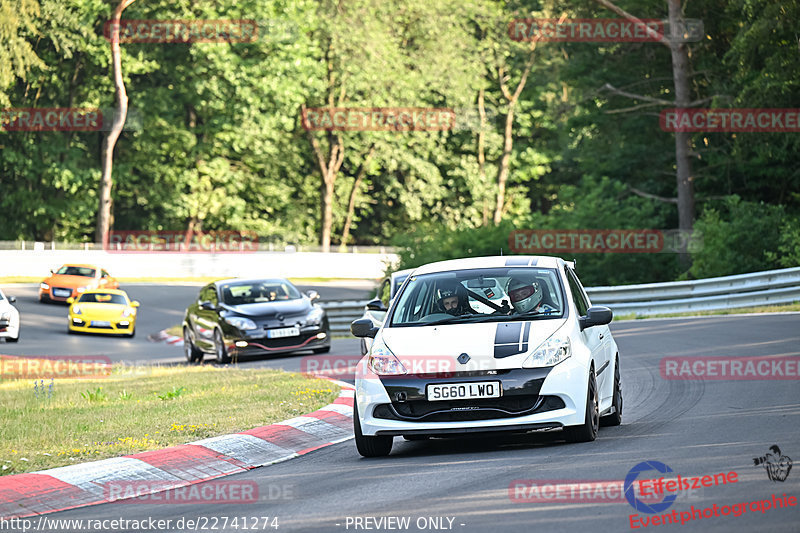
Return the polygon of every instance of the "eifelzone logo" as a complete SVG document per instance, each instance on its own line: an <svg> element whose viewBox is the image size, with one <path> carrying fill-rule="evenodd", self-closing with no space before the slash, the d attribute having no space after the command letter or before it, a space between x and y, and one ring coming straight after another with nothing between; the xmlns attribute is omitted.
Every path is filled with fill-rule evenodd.
<svg viewBox="0 0 800 533"><path fill-rule="evenodd" d="M753 458L754 466L762 466L766 469L768 477L773 482L778 481L783 482L787 479L792 467L792 460L788 456L783 455L778 445L774 445L769 448L770 451L764 456Z"/></svg>

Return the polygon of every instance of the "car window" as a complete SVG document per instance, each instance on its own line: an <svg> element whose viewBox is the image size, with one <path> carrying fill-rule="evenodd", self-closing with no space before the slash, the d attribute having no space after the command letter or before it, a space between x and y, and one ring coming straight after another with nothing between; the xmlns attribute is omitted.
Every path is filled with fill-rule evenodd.
<svg viewBox="0 0 800 533"><path fill-rule="evenodd" d="M101 271L101 276L104 277L109 277L109 274L104 270Z"/></svg>
<svg viewBox="0 0 800 533"><path fill-rule="evenodd" d="M78 301L81 303L106 303L127 305L128 303L125 297L121 294L109 293L84 293Z"/></svg>
<svg viewBox="0 0 800 533"><path fill-rule="evenodd" d="M404 287L390 321L390 326L419 326L447 320L456 316L462 321L479 322L504 321L524 318L528 319L563 318L565 309L560 280L555 269L539 268L504 267L500 268L474 269L413 276ZM448 310L443 308L446 300L457 302L457 308ZM509 286L513 296L524 295L513 302L509 294Z"/></svg>
<svg viewBox="0 0 800 533"><path fill-rule="evenodd" d="M585 316L588 309L588 303L585 298L583 291L575 275L570 268L566 268L568 282L574 303L580 316Z"/></svg>
<svg viewBox="0 0 800 533"><path fill-rule="evenodd" d="M94 277L97 270L85 267L69 266L65 265L60 268L55 274L64 275L80 276L89 277Z"/></svg>
<svg viewBox="0 0 800 533"><path fill-rule="evenodd" d="M386 278L383 282L378 292L378 296L384 305L384 306L388 306L391 298L390 283L390 279Z"/></svg>
<svg viewBox="0 0 800 533"><path fill-rule="evenodd" d="M283 301L300 299L302 296L298 290L290 283L284 280L265 280L265 281L241 283L228 283L220 285L220 292L224 303L230 305L243 305L276 301Z"/></svg>
<svg viewBox="0 0 800 533"><path fill-rule="evenodd" d="M201 290L199 299L202 303L202 301L208 301L215 305L219 302L216 294L216 290L214 285L209 285Z"/></svg>

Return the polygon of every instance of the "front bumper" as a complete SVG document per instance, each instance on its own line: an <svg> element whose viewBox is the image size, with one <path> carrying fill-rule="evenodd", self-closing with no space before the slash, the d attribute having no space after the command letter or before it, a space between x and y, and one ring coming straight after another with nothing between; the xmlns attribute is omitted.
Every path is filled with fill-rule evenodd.
<svg viewBox="0 0 800 533"><path fill-rule="evenodd" d="M135 330L135 319L130 319L112 320L109 326L92 326L90 320L80 316L70 316L68 326L70 331L86 333L121 334L129 334Z"/></svg>
<svg viewBox="0 0 800 533"><path fill-rule="evenodd" d="M458 373L447 375L432 374L397 377L379 377L370 372L356 380L356 398L363 435L436 435L496 431L524 431L554 429L583 423L584 419L588 370L572 357L554 367L531 369L515 369ZM502 390L500 398L470 400L428 401L426 395L426 384L455 382L500 381Z"/></svg>
<svg viewBox="0 0 800 533"><path fill-rule="evenodd" d="M50 288L46 289L39 288L39 299L41 300L57 302L65 302L68 298L72 297L76 298L82 294L82 292L78 292L77 289L61 287L55 287L51 286ZM67 290L71 291L67 296L66 292ZM59 296L55 294L54 291L58 292ZM88 286L86 290L89 290Z"/></svg>
<svg viewBox="0 0 800 533"><path fill-rule="evenodd" d="M4 320L0 319L0 338L10 338L14 339L19 337L19 320Z"/></svg>
<svg viewBox="0 0 800 533"><path fill-rule="evenodd" d="M276 354L330 347L331 343L330 333L319 327L303 327L300 336L288 337L272 339L260 336L263 332L256 335L230 337L226 335L224 341L230 355L245 356L262 356L266 354Z"/></svg>

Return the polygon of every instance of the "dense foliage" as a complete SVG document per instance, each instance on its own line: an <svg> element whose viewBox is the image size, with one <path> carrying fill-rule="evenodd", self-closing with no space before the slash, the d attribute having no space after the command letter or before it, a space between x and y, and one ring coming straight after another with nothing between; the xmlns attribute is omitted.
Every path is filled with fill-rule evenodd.
<svg viewBox="0 0 800 533"><path fill-rule="evenodd" d="M119 229L254 230L267 240L308 244L321 241L326 187L321 162L342 156L330 188L330 237L335 247L349 225L349 243L403 245L403 267L448 257L499 253L513 228L677 228L675 135L660 129L658 113L674 92L670 50L656 43L515 42L508 37L508 22L519 17L609 18L616 16L595 2L460 0L386 2L374 0L224 0L134 1L122 19L252 19L259 22L259 39L249 43L123 43L122 62L130 109L128 126L115 147L112 227ZM790 133L692 133L692 172L697 205L696 230L704 233L704 245L690 268L674 254L585 254L578 258L587 283L604 284L709 276L795 265L800 261L800 134ZM110 46L102 31L117 3L98 0L0 0L0 107L114 107ZM691 97L703 107L793 108L800 102L800 51L795 24L800 18L799 0L696 0L685 4L685 17L704 21L704 38L689 44ZM0 130L0 221L6 239L93 241L103 132L21 132ZM456 109L458 127L443 132L307 132L301 122L301 106L318 107L331 103L346 107L443 107ZM666 18L665 0L620 0L615 4L642 18ZM506 179L502 206L497 205L498 179ZM505 136L508 113L512 113L510 149ZM479 107L485 107L482 135Z"/></svg>

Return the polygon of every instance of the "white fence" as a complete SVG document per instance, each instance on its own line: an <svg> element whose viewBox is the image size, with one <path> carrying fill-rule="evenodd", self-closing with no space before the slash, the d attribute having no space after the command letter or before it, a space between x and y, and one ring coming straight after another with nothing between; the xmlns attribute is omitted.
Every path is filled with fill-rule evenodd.
<svg viewBox="0 0 800 533"><path fill-rule="evenodd" d="M266 277L376 279L381 278L388 264L397 262L397 255L392 253L370 253L272 252L262 251L238 253L185 253L163 252L117 253L97 250L0 250L0 276L48 276L50 270L66 263L93 264L105 269L113 276L126 278L239 277Z"/></svg>
<svg viewBox="0 0 800 533"><path fill-rule="evenodd" d="M615 316L634 314L641 316L659 314L680 313L800 302L800 267L691 281L630 285L611 287L586 287L593 305L602 305L611 308ZM334 333L349 332L349 323L363 315L366 301L343 301L322 304L328 312L331 329Z"/></svg>

